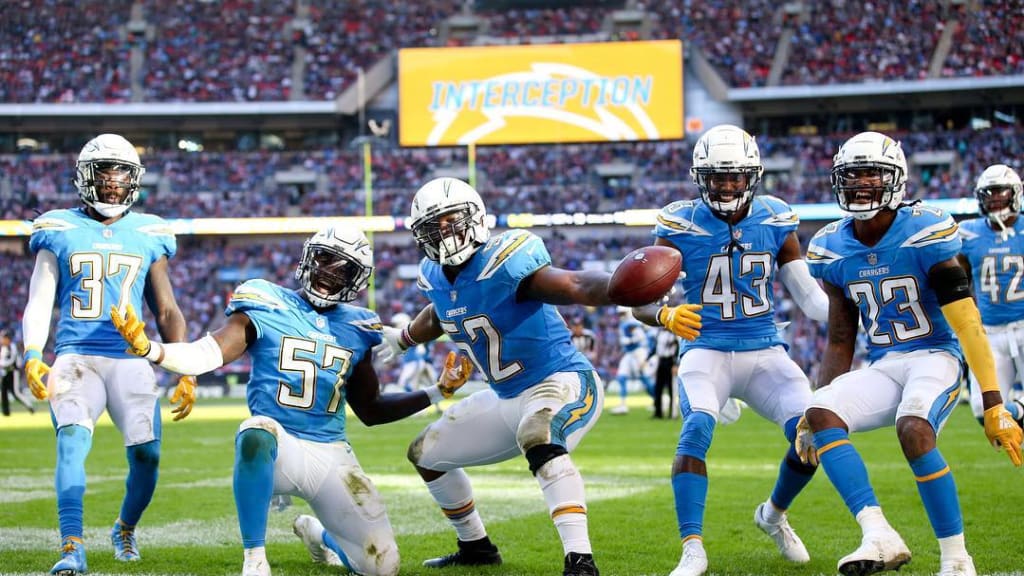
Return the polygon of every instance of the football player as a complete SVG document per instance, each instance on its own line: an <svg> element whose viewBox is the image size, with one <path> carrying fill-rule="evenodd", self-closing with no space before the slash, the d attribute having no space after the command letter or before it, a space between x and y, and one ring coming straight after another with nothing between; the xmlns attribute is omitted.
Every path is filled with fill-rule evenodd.
<svg viewBox="0 0 1024 576"><path fill-rule="evenodd" d="M976 571L964 545L963 526L957 491L950 468L936 446L936 437L957 402L964 356L975 372L983 396L985 433L993 444L1003 448L1019 467L1022 432L1002 404L991 352L969 289L968 277L956 258L962 246L955 222L944 212L920 203L904 204L908 165L899 142L877 132L863 132L844 142L834 158L831 180L838 205L850 215L823 228L812 238L807 256L813 276L823 279L829 299L828 341L814 397L799 428L798 450L807 461L818 460L862 529L862 543L855 551L839 560L838 571L845 575L863 575L898 568L909 561L912 553L884 517L862 461L848 434L895 424L897 437L917 482L918 491L941 550L941 576L973 576ZM858 325L858 314L868 336L868 367L850 371Z"/></svg>
<svg viewBox="0 0 1024 576"><path fill-rule="evenodd" d="M300 287L296 291L262 280L249 280L235 289L226 309L227 323L217 331L194 342L163 345L148 341L143 324L129 307L123 317L117 309L111 309L112 320L133 353L178 374L203 374L235 360L248 351L253 362L246 398L252 416L241 423L236 439L233 486L244 551L243 576L267 576L271 573L265 550L268 508L275 493L305 498L315 514L296 517L293 528L316 561L345 566L352 572L368 576L398 574L399 555L390 523L378 492L361 468L346 437L346 404L368 426L385 423L409 416L454 393L467 379L472 368L468 360L449 353L443 375L436 386L414 392L382 395L372 361L371 347L381 342L381 324L375 312L349 304L366 286L373 268L371 247L362 232L348 228L327 228L307 239L295 274Z"/></svg>
<svg viewBox="0 0 1024 576"><path fill-rule="evenodd" d="M958 259L969 275L973 275L973 286L977 305L993 352L996 376L1006 408L1018 423L1024 425L1024 406L1021 399L1012 398L1013 386L1024 381L1024 224L1018 216L1024 203L1024 187L1018 174L1009 166L998 164L989 167L979 176L975 190L981 217L963 221L959 224L963 247ZM982 422L984 413L981 389L972 370L970 402L975 415Z"/></svg>
<svg viewBox="0 0 1024 576"><path fill-rule="evenodd" d="M681 559L671 576L699 576L707 571L708 559L702 542L703 520L708 484L705 462L716 424L722 422L723 410L728 406L738 418L738 405L729 398L743 399L753 410L780 426L788 445L773 492L754 512L755 525L770 536L785 559L799 564L809 561L808 551L788 522L786 510L812 477L816 467L801 462L792 445L796 437L796 425L812 395L808 379L791 357L774 322L773 283L776 273L809 318L824 321L828 302L820 286L809 275L796 233L800 220L785 202L769 195L754 196L764 169L755 139L739 127L721 124L704 133L694 147L691 175L700 192L701 201L676 201L662 209L655 229L656 245L675 247L682 255L685 292L702 305L702 332L694 341L682 344L678 372L680 408L684 421L672 469L672 483L682 547ZM674 329L678 319L670 316L671 309L645 307L633 313L649 325L662 324L678 335L686 334Z"/></svg>
<svg viewBox="0 0 1024 576"><path fill-rule="evenodd" d="M175 342L186 338L186 324L173 295L167 264L176 251L176 239L170 227L160 217L128 211L137 199L144 168L134 146L118 134L102 134L86 143L77 158L75 182L83 207L47 212L35 220L29 246L37 255L23 320L25 370L29 387L37 399L48 399L56 431L57 462L54 477L63 554L50 573L66 576L86 573L87 564L83 538L83 497L86 485L85 460L91 448L94 425L105 409L122 435L129 468L123 505L110 533L116 560L137 562L140 558L134 529L152 498L157 481L161 441L160 394L152 368L146 362L125 353L121 338L109 323L108 307L132 305L140 309L145 297L164 342ZM195 378L180 378L173 396L175 421L188 416L195 400ZM56 358L51 368L42 360L56 297L60 313L55 338Z"/></svg>
<svg viewBox="0 0 1024 576"><path fill-rule="evenodd" d="M632 316L630 307L619 307L619 344L622 355L620 359L616 373L616 380L619 385L620 395L620 404L610 409L609 413L619 415L628 413L627 399L628 391L628 384L630 380L639 380L649 394L653 396L653 384L650 377L644 368L649 354L650 342L642 324L636 321Z"/></svg>
<svg viewBox="0 0 1024 576"><path fill-rule="evenodd" d="M418 345L408 350L402 357L402 363L398 378L397 385L402 389L408 392L433 385L436 381L437 375L431 361L432 341ZM411 321L411 317L403 312L393 316L391 322L392 326L405 326ZM434 408L440 414L441 408L435 403Z"/></svg>
<svg viewBox="0 0 1024 576"><path fill-rule="evenodd" d="M408 454L431 494L458 534L458 551L424 562L428 566L500 564L501 556L488 537L474 502L472 488L464 467L493 463L524 455L531 473L536 477L564 549L563 575L597 575L588 534L584 483L569 454L599 419L604 390L589 360L572 345L570 331L555 306L577 303L593 306L611 305L607 292L608 272L570 271L554 267L543 240L526 230L512 230L491 238L483 202L476 190L463 181L448 177L431 180L417 191L412 202L411 227L417 244L426 256L421 262L418 286L431 302L402 330L385 329L385 342L393 355L447 333L456 346L468 353L490 386L449 407L442 418L428 426L410 445Z"/></svg>

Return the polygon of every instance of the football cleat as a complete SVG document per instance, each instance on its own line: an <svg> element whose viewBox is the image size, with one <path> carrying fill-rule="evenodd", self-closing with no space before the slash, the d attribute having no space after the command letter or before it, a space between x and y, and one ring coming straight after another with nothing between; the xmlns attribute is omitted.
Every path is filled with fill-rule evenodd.
<svg viewBox="0 0 1024 576"><path fill-rule="evenodd" d="M257 560L253 559L244 561L241 576L271 576L271 570L268 561L264 559Z"/></svg>
<svg viewBox="0 0 1024 576"><path fill-rule="evenodd" d="M111 531L111 541L113 546L115 559L124 562L139 561L141 558L137 545L134 528L125 527L120 521L116 521Z"/></svg>
<svg viewBox="0 0 1024 576"><path fill-rule="evenodd" d="M957 558L946 560L945 559L940 562L940 567L939 576L976 576L976 571L971 557L967 556L963 558Z"/></svg>
<svg viewBox="0 0 1024 576"><path fill-rule="evenodd" d="M502 565L502 559L497 547L493 545L487 536L481 539L468 542L457 541L458 551L442 557L430 559L423 562L423 567L438 568L452 566Z"/></svg>
<svg viewBox="0 0 1024 576"><path fill-rule="evenodd" d="M623 415L628 413L630 408L625 404L620 404L610 409L608 413L615 415Z"/></svg>
<svg viewBox="0 0 1024 576"><path fill-rule="evenodd" d="M64 540L62 547L62 558L50 569L50 574L54 576L79 576L88 572L85 549L81 540L77 538L69 538Z"/></svg>
<svg viewBox="0 0 1024 576"><path fill-rule="evenodd" d="M697 538L693 538L684 542L682 556L677 566L670 574L670 576L702 576L707 571L708 565L708 559L701 540Z"/></svg>
<svg viewBox="0 0 1024 576"><path fill-rule="evenodd" d="M599 571L594 562L592 554L586 553L582 553L570 552L565 556L563 576L599 576Z"/></svg>
<svg viewBox="0 0 1024 576"><path fill-rule="evenodd" d="M909 549L895 530L889 529L881 531L865 534L862 540L861 546L852 553L841 559L838 564L838 571L845 576L865 576L879 572L892 570L896 570L911 561L911 553Z"/></svg>
<svg viewBox="0 0 1024 576"><path fill-rule="evenodd" d="M309 515L299 515L293 523L293 531L300 539L306 547L315 563L322 563L332 566L344 566L338 554L326 546L323 541L324 526L316 517Z"/></svg>
<svg viewBox="0 0 1024 576"><path fill-rule="evenodd" d="M755 525L772 538L783 557L790 562L801 563L809 562L810 558L805 546L788 522L787 514L783 513L781 521L774 523L767 521L763 516L764 509L769 503L762 503L756 509L754 515Z"/></svg>

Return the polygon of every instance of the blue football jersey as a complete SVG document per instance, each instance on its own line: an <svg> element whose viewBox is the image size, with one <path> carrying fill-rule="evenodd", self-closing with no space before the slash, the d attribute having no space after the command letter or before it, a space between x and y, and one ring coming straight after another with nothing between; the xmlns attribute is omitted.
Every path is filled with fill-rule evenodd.
<svg viewBox="0 0 1024 576"><path fill-rule="evenodd" d="M960 223L960 233L963 244L962 252L971 266L977 305L985 325L996 326L1024 319L1024 219L1018 217L1012 227L1013 233L1005 235L992 229L986 217L967 220Z"/></svg>
<svg viewBox="0 0 1024 576"><path fill-rule="evenodd" d="M483 377L501 398L513 398L553 373L592 370L591 363L571 344L571 332L555 306L533 300L517 301L516 293L521 281L541 268L551 264L550 256L541 238L527 231L515 230L497 235L475 253L453 282L448 281L438 263L423 258L420 267L419 288L432 303L443 328L458 348L468 353Z"/></svg>
<svg viewBox="0 0 1024 576"><path fill-rule="evenodd" d="M628 352L641 348L647 349L649 345L647 336L641 323L632 319L621 321L619 327L619 342L623 351Z"/></svg>
<svg viewBox="0 0 1024 576"><path fill-rule="evenodd" d="M654 235L672 242L682 254L682 269L687 272L683 284L688 302L702 304L701 316L703 325L699 337L693 342L681 341L681 351L691 348L705 348L727 351L757 350L776 345L786 346L775 325L773 283L776 267L776 257L785 240L799 226L799 218L784 201L771 196L759 195L753 199L749 214L731 229L727 222L719 218L701 201L677 201L663 208L658 217ZM740 246L729 249L733 241Z"/></svg>
<svg viewBox="0 0 1024 576"><path fill-rule="evenodd" d="M251 414L273 418L295 437L320 442L346 440L345 384L353 369L382 339L382 326L378 316L370 310L346 304L340 304L322 312L318 311L296 292L263 280L250 280L239 286L232 295L225 314L245 313L256 328L257 338L247 349L253 361L247 389L247 402Z"/></svg>
<svg viewBox="0 0 1024 576"><path fill-rule="evenodd" d="M34 252L45 250L55 253L58 267L57 302L60 311L55 336L56 354L72 353L117 358L134 358L126 351L126 344L111 322L109 311L111 306L125 307L130 303L141 315L145 285L151 265L162 257L173 258L177 247L175 237L169 225L158 216L129 212L109 226L93 219L81 209L67 209L47 212L34 220L29 248Z"/></svg>
<svg viewBox="0 0 1024 576"><path fill-rule="evenodd" d="M929 285L928 272L935 264L950 259L960 252L962 243L954 220L942 210L920 204L901 206L891 227L876 245L869 247L860 243L854 236L854 218L848 217L825 226L811 239L806 258L812 275L842 289L846 297L858 305L867 336L867 357L872 362L893 351L906 352L923 349L942 349L961 356L958 343L942 313L934 289Z"/></svg>

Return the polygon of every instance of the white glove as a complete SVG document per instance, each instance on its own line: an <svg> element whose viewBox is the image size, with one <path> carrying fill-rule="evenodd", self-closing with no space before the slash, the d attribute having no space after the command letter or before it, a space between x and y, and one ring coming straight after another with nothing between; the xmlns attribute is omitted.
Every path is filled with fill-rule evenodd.
<svg viewBox="0 0 1024 576"><path fill-rule="evenodd" d="M374 348L375 355L383 362L392 362L407 351L407 347L403 344L401 336L403 328L398 328L385 325L383 328L383 342Z"/></svg>

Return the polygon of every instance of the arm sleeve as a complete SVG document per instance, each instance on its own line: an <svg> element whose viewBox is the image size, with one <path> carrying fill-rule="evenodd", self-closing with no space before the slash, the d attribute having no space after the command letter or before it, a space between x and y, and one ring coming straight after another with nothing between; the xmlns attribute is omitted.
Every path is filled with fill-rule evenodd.
<svg viewBox="0 0 1024 576"><path fill-rule="evenodd" d="M22 328L24 339L24 344L26 351L31 350L41 351L45 348L48 338L57 286L58 273L56 255L49 250L41 249L37 253L36 263L30 283L29 296L23 315Z"/></svg>
<svg viewBox="0 0 1024 576"><path fill-rule="evenodd" d="M150 352L145 358L172 372L187 375L199 375L216 369L223 365L223 355L219 345L210 334L194 342L164 344L153 341Z"/></svg>
<svg viewBox="0 0 1024 576"><path fill-rule="evenodd" d="M812 277L806 262L798 259L788 262L779 269L779 278L789 292L793 299L806 315L817 322L827 322L829 303L827 296L819 285Z"/></svg>

